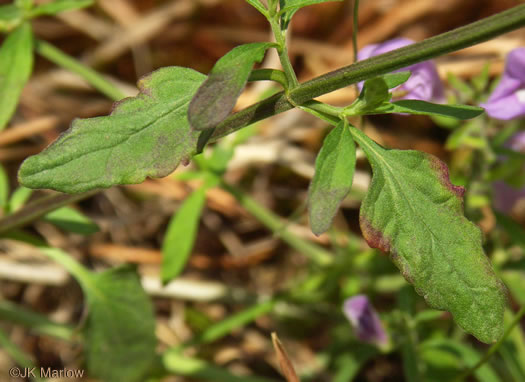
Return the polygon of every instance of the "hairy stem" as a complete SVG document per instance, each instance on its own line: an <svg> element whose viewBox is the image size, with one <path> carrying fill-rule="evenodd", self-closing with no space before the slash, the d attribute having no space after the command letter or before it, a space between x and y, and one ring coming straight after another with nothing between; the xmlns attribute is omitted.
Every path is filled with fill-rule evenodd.
<svg viewBox="0 0 525 382"><path fill-rule="evenodd" d="M465 48L519 28L525 25L525 3L503 12L412 45L368 59L326 74L311 80L289 92L295 103L303 104L320 95L339 89L368 78L386 73L457 50ZM295 107L288 99L284 92L280 92L262 101L248 107L230 116L216 128L211 141L214 141L244 127L277 114L287 111ZM58 195L46 200L41 200L4 219L0 220L0 234L29 223L33 220L59 207L87 197L98 191L94 191L88 194L76 195ZM91 69L85 67L52 46L42 41L37 41L36 48L40 54L55 62L63 62L65 67L72 69L85 69L87 74ZM121 98L122 94L115 94L111 98Z"/></svg>
<svg viewBox="0 0 525 382"><path fill-rule="evenodd" d="M285 36L281 30L279 23L279 16L273 15L269 20L270 25L276 41L279 46L277 48L280 61L287 79L288 84L287 89L290 90L296 88L299 84L295 72L289 59L286 38L285 40Z"/></svg>
<svg viewBox="0 0 525 382"><path fill-rule="evenodd" d="M294 108L294 104L301 104L319 96L369 78L383 74L454 51L474 45L519 28L525 26L525 3L500 13L473 23L436 36L414 44L344 67L311 80L290 91L288 95L293 102L289 102L284 92L279 93L234 114L221 123L216 129L212 139L213 141L243 127L276 114L284 112Z"/></svg>
<svg viewBox="0 0 525 382"><path fill-rule="evenodd" d="M353 15L353 29L352 33L353 51L354 56L353 57L353 63L357 62L358 48L357 40L358 30L358 18L359 0L354 0Z"/></svg>

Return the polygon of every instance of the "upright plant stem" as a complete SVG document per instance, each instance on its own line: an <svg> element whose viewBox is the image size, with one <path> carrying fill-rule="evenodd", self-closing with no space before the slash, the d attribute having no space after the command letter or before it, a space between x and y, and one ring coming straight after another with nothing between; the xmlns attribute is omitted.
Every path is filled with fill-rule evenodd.
<svg viewBox="0 0 525 382"><path fill-rule="evenodd" d="M353 30L352 34L353 50L353 63L357 62L358 48L357 42L358 30L358 16L359 4L359 0L354 0L353 15Z"/></svg>
<svg viewBox="0 0 525 382"><path fill-rule="evenodd" d="M347 86L370 77L383 74L457 50L477 44L518 28L525 26L525 3L479 21L406 47L374 57L323 75L293 89L289 94L295 102L301 104L310 100L315 97ZM295 107L284 92L280 92L262 101L252 105L230 116L215 129L211 142L258 121L289 110ZM0 233L28 223L32 220L28 215L32 214L33 219L46 213L39 212L38 208L49 211L45 205L41 205L37 208L25 208L12 216L0 220ZM37 51L51 60L65 63L77 68L92 71L45 42L37 41ZM88 196L84 195L77 199L77 195L66 196L65 201L61 195L52 198L53 203L58 202L66 204ZM96 76L108 85L108 82L93 71ZM119 98L124 95L115 93L112 98Z"/></svg>
<svg viewBox="0 0 525 382"><path fill-rule="evenodd" d="M505 11L473 23L396 50L361 61L315 78L291 90L287 96L284 92L278 93L260 102L250 106L229 117L216 128L212 141L224 136L245 126L277 114L287 111L316 97L350 85L368 78L380 75L457 50L477 44L518 28L525 26L525 3ZM289 102L288 97L294 102Z"/></svg>
<svg viewBox="0 0 525 382"><path fill-rule="evenodd" d="M91 85L109 98L116 101L120 100L126 96L123 92L106 79L96 71L86 66L70 56L66 54L52 45L42 40L35 40L35 48L36 52L61 67L79 75Z"/></svg>
<svg viewBox="0 0 525 382"><path fill-rule="evenodd" d="M299 85L296 75L289 58L286 39L279 25L278 16L272 16L269 20L273 34L274 34L276 41L279 46L278 51L279 58L288 82L288 90L291 90L295 88Z"/></svg>

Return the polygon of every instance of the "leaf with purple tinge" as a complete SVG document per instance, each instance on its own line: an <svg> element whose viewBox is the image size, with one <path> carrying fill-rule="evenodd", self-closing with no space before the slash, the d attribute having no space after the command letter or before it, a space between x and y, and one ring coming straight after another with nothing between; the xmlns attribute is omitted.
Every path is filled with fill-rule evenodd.
<svg viewBox="0 0 525 382"><path fill-rule="evenodd" d="M42 152L25 160L19 171L19 182L29 188L47 188L69 193L77 193L99 188L105 188L118 184L129 184L140 183L147 177L160 177L168 175L182 162L187 162L196 151L199 133L190 128L187 118L187 111L190 100L206 77L192 69L177 67L166 67L151 73L139 81L140 93L135 97L125 99L115 104L112 113L108 116L75 120L70 128L52 144Z"/></svg>
<svg viewBox="0 0 525 382"><path fill-rule="evenodd" d="M319 235L329 229L333 219L337 212L342 201L351 189L355 167L356 159L355 145L351 134L349 128L345 123L341 122L338 126L333 129L327 136L324 141L315 163L315 173L309 188L308 197L308 206L311 230L314 234Z"/></svg>
<svg viewBox="0 0 525 382"><path fill-rule="evenodd" d="M390 253L390 257L405 277L425 299L430 306L451 312L459 326L485 343L497 341L503 333L503 315L506 301L503 284L496 276L488 259L483 252L481 230L463 216L463 188L455 186L450 182L447 166L436 157L419 151L386 149L378 145L357 129L352 128L352 133L370 161L373 172L373 179L360 211L360 224L365 238L370 246Z"/></svg>
<svg viewBox="0 0 525 382"><path fill-rule="evenodd" d="M214 128L230 114L234 107L238 98L247 82L253 67L255 63L262 60L267 49L275 45L275 43L268 43L253 43L241 45L236 47L218 60L210 72L208 77L200 87L191 101L188 111L188 118L193 129L201 131Z"/></svg>

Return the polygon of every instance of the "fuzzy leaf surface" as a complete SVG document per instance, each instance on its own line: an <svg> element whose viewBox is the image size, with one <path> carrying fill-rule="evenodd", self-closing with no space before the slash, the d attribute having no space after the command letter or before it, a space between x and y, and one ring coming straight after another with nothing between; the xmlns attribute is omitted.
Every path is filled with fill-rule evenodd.
<svg viewBox="0 0 525 382"><path fill-rule="evenodd" d="M33 63L33 36L31 26L27 21L11 32L0 47L0 130L4 129L14 113L16 109L20 95L32 71Z"/></svg>
<svg viewBox="0 0 525 382"><path fill-rule="evenodd" d="M238 98L247 82L254 64L262 60L267 49L275 45L274 43L252 43L238 46L233 49L218 60L210 72L206 80L199 89L191 101L188 113L188 118L193 129L202 131L213 128L225 119L232 111Z"/></svg>
<svg viewBox="0 0 525 382"><path fill-rule="evenodd" d="M378 145L357 129L352 129L352 133L372 164L373 179L360 211L360 224L364 236L370 246L390 253L390 257L405 277L425 299L430 306L451 312L459 326L487 344L499 339L503 332L503 317L505 305L504 286L496 276L488 259L483 252L481 230L463 216L463 188L455 186L450 182L447 166L436 157L419 151L386 149Z"/></svg>
<svg viewBox="0 0 525 382"><path fill-rule="evenodd" d="M246 2L253 6L256 9L262 14L266 16L267 16L268 13L266 8L263 3L259 0L246 0Z"/></svg>
<svg viewBox="0 0 525 382"><path fill-rule="evenodd" d="M317 157L315 165L315 173L309 189L308 202L310 225L313 233L319 235L329 229L333 219L337 212L342 201L350 191L352 184L355 167L356 159L355 143L348 127L341 122L338 126L333 129L326 137L322 147Z"/></svg>
<svg viewBox="0 0 525 382"><path fill-rule="evenodd" d="M112 382L128 381L132 382L144 380L144 375L150 368L155 356L156 339L155 334L155 320L151 301L143 289L136 272L131 266L125 266L90 275L90 284L84 283L83 288L88 300L89 310L84 330L86 341L86 355L88 368L92 374L105 381Z"/></svg>
<svg viewBox="0 0 525 382"><path fill-rule="evenodd" d="M403 72L399 72L389 73L382 76L383 79L386 83L388 88L391 89L396 87L402 84L407 81L410 77L412 72L408 71L401 71Z"/></svg>
<svg viewBox="0 0 525 382"><path fill-rule="evenodd" d="M19 182L29 188L48 188L69 193L78 193L97 188L105 188L118 184L129 184L140 183L147 177L163 177L172 172L181 161L186 162L196 150L199 132L195 132L190 128L187 118L188 105L193 95L205 79L204 75L188 68L168 67L156 71L140 80L138 84L140 92L136 97L125 99L115 104L113 112L108 116L75 120L70 128L41 153L26 159L19 170Z"/></svg>
<svg viewBox="0 0 525 382"><path fill-rule="evenodd" d="M88 7L94 4L94 0L55 0L55 1L48 3L40 5L36 7L30 11L30 17L35 17L45 15L53 15L64 12L77 9Z"/></svg>
<svg viewBox="0 0 525 382"><path fill-rule="evenodd" d="M340 1L344 1L342 0L281 0L281 5L279 13L280 14L286 13L291 11L295 11L301 8L312 5L322 3Z"/></svg>
<svg viewBox="0 0 525 382"><path fill-rule="evenodd" d="M10 31L18 25L20 24L23 19L23 13L20 8L13 4L6 5L0 5L0 32L6 33Z"/></svg>

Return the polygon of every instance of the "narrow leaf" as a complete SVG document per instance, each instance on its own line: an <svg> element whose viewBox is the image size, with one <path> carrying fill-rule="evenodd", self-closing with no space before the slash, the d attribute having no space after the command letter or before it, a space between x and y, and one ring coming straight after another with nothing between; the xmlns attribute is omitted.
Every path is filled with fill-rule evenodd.
<svg viewBox="0 0 525 382"><path fill-rule="evenodd" d="M308 203L309 215L311 228L315 235L319 235L327 230L330 226L335 215L342 201L351 189L356 160L355 144L348 127L342 122L330 132L325 139L322 147L317 157L315 165L315 173L309 189Z"/></svg>
<svg viewBox="0 0 525 382"><path fill-rule="evenodd" d="M23 206L24 206L31 196L34 191L30 189L22 186L20 186L13 192L11 196L7 205L7 213L14 213Z"/></svg>
<svg viewBox="0 0 525 382"><path fill-rule="evenodd" d="M99 228L97 224L80 212L70 207L63 207L46 214L43 220L53 224L62 229L69 232L76 233L84 235L88 235L99 231Z"/></svg>
<svg viewBox="0 0 525 382"><path fill-rule="evenodd" d="M162 357L163 366L164 366L166 370L175 375L188 377L195 381L218 382L277 382L277 380L267 378L248 375L236 375L231 373L228 369L219 367L197 358L191 358L182 354L180 351L175 351L171 350L164 353Z"/></svg>
<svg viewBox="0 0 525 382"><path fill-rule="evenodd" d="M376 108L374 111L368 114L399 113L405 113L419 115L426 115L435 116L450 117L463 120L477 117L484 112L484 109L475 106L463 105L453 105L435 104L419 100L402 100L390 103L386 103Z"/></svg>
<svg viewBox="0 0 525 382"><path fill-rule="evenodd" d="M25 10L30 10L33 5L33 0L15 0L15 4L16 6Z"/></svg>
<svg viewBox="0 0 525 382"><path fill-rule="evenodd" d="M6 5L0 5L0 32L6 33L10 31L21 23L23 19L23 15L21 10L16 5L12 4Z"/></svg>
<svg viewBox="0 0 525 382"><path fill-rule="evenodd" d="M363 109L372 109L380 105L384 102L388 101L391 97L388 91L389 87L385 80L381 77L377 77L372 79L366 80L364 85L363 90L359 98L364 102Z"/></svg>
<svg viewBox="0 0 525 382"><path fill-rule="evenodd" d="M482 358L479 352L473 348L451 339L443 338L435 338L427 341L421 346L422 352L427 352L432 349L441 350L450 353L454 358L458 360L466 367L473 367ZM498 382L500 379L490 364L491 363L485 363L484 365L477 369L474 373L480 382Z"/></svg>
<svg viewBox="0 0 525 382"><path fill-rule="evenodd" d="M94 0L55 0L55 1L48 3L40 5L36 7L30 11L30 17L35 17L45 15L53 15L64 12L77 9L85 8L90 6L94 4Z"/></svg>
<svg viewBox="0 0 525 382"><path fill-rule="evenodd" d="M6 212L8 202L9 188L9 180L6 172L2 165L0 163L0 216L2 216L4 212Z"/></svg>
<svg viewBox="0 0 525 382"><path fill-rule="evenodd" d="M162 246L163 258L161 273L163 282L166 283L180 274L183 270L192 251L197 232L201 214L206 198L206 191L208 187L205 185L193 192L184 202L178 210L173 216L168 226Z"/></svg>
<svg viewBox="0 0 525 382"><path fill-rule="evenodd" d="M396 87L402 84L407 81L410 77L412 72L408 71L404 71L402 72L397 72L386 74L382 76L383 79L387 85L388 88L391 89Z"/></svg>
<svg viewBox="0 0 525 382"><path fill-rule="evenodd" d="M89 310L84 332L86 340L87 363L90 373L104 381L113 382L127 381L131 382L144 380L144 374L148 371L155 356L156 339L154 334L155 328L155 320L151 301L142 288L138 277L133 267L125 266L94 274L89 285L83 285L89 305Z"/></svg>
<svg viewBox="0 0 525 382"><path fill-rule="evenodd" d="M206 80L199 89L191 101L188 113L189 120L193 129L198 130L205 130L213 128L225 119L233 109L238 98L248 80L254 64L261 61L267 49L275 45L272 43L252 43L238 46L229 52L217 61Z"/></svg>
<svg viewBox="0 0 525 382"><path fill-rule="evenodd" d="M268 13L266 8L260 0L246 0L247 2L255 8L262 14L267 17Z"/></svg>
<svg viewBox="0 0 525 382"><path fill-rule="evenodd" d="M525 338L520 325L517 325L512 329L507 338L506 337L499 349L499 352L505 364L507 369L513 377L515 381L525 381ZM508 327L512 324L513 314L508 308L505 313L505 326Z"/></svg>
<svg viewBox="0 0 525 382"><path fill-rule="evenodd" d="M115 104L113 111L109 116L75 120L70 128L56 141L39 154L26 159L19 170L19 181L29 188L49 188L68 193L78 193L97 188L106 188L116 184L141 183L147 176L160 177L168 175L182 162L187 162L195 151L199 132L192 131L187 120L187 111L190 100L204 79L204 75L190 69L177 67L167 67L154 72L139 81L140 94Z"/></svg>
<svg viewBox="0 0 525 382"><path fill-rule="evenodd" d="M30 24L26 22L17 27L14 31L10 33L0 48L0 130L4 129L14 113L21 93L31 73L33 64L33 51L32 53L33 37Z"/></svg>
<svg viewBox="0 0 525 382"><path fill-rule="evenodd" d="M503 332L503 316L505 305L504 286L496 276L488 259L483 252L481 230L463 216L463 189L450 183L447 166L437 158L429 154L411 150L389 150L378 145L357 129L352 129L355 138L369 159L373 170L373 180L360 209L360 224L365 238L370 246L390 253L391 258L407 280L414 285L415 289L434 308L450 311L460 326L483 342L490 343L500 338Z"/></svg>
<svg viewBox="0 0 525 382"><path fill-rule="evenodd" d="M344 1L342 0L282 0L281 3L280 12L279 10L279 15L281 15L286 12L295 11L301 8L312 5L322 3L340 1Z"/></svg>

